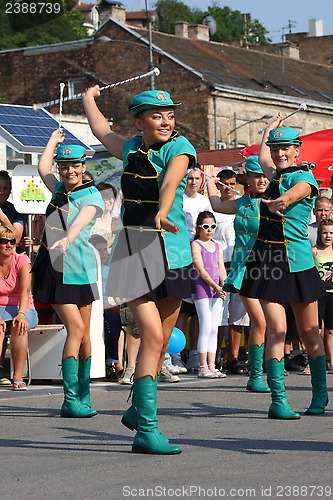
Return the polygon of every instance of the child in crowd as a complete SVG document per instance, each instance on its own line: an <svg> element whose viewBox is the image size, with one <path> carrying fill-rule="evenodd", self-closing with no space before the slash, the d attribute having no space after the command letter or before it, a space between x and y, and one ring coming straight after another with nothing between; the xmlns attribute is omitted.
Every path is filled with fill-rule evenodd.
<svg viewBox="0 0 333 500"><path fill-rule="evenodd" d="M312 250L316 267L318 270L320 276L324 283L326 291L326 295L322 297L318 300L318 304L319 326L323 321L324 335L324 339L326 354L328 358L327 369L328 373L333 373L333 271L333 220L324 220L320 222L318 229L317 244Z"/></svg>
<svg viewBox="0 0 333 500"><path fill-rule="evenodd" d="M193 261L194 266L197 271L197 276L195 282L195 287L194 300L199 320L198 352L200 365L198 375L201 378L212 378L225 377L225 375L215 368L215 361L217 346L217 335L222 313L222 299L226 298L226 293L222 290L223 283L226 276L226 271L224 266L222 246L217 243L212 239L215 233L216 226L216 220L213 214L208 211L203 211L198 216L196 226L196 234L194 240L191 245Z"/></svg>

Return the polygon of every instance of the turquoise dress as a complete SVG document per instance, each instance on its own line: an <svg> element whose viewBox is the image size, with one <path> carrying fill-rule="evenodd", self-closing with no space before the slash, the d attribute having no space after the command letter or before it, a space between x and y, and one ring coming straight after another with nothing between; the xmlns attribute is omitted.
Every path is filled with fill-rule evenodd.
<svg viewBox="0 0 333 500"><path fill-rule="evenodd" d="M189 276L192 261L190 244L183 207L183 195L186 184L186 175L184 176L176 190L174 201L167 218L179 228L177 234L156 230L154 219L159 209L159 193L170 161L180 155L187 155L189 159L189 169L196 165L196 153L194 148L186 138L175 133L167 142L154 144L147 151L144 147L141 136L137 136L125 142L123 150L124 166L121 181L121 187L123 195L123 203L121 216L123 226L116 236L112 251L107 289L107 294L118 299L138 298L144 295L154 300L170 296L175 296L181 298L190 297L191 291Z"/></svg>
<svg viewBox="0 0 333 500"><path fill-rule="evenodd" d="M91 180L67 193L63 181L56 184L51 201L46 209L46 222L42 242L33 265L33 294L35 299L43 303L82 303L79 296L84 294L84 288L79 288L87 285L88 295L92 284L96 284L97 276L96 256L93 249L88 243L91 228L95 222L96 218L102 215L104 207L104 203L100 193ZM65 255L61 254L59 249L50 250L53 244L60 239L66 236L68 230L84 206L92 205L96 207L96 213L94 217L86 226L69 246ZM76 289L79 295L75 298ZM82 299L84 304L84 295Z"/></svg>
<svg viewBox="0 0 333 500"><path fill-rule="evenodd" d="M313 260L311 247L307 234L308 221L318 189L317 183L312 174L304 167L290 167L274 175L265 193L263 198L276 199L299 182L305 182L312 186L312 195L290 205L284 212L282 217L269 211L268 206L263 203L260 204L260 221L258 233L254 246L248 257L240 294L251 298L264 298L271 301L283 303L294 303L315 301L323 295L323 287Z"/></svg>
<svg viewBox="0 0 333 500"><path fill-rule="evenodd" d="M235 243L229 272L226 279L223 287L225 291L236 292L240 290L246 268L247 259L256 239L258 233L260 216L260 204L261 198L252 198L249 194L245 194L236 200L236 213L234 222L235 234Z"/></svg>

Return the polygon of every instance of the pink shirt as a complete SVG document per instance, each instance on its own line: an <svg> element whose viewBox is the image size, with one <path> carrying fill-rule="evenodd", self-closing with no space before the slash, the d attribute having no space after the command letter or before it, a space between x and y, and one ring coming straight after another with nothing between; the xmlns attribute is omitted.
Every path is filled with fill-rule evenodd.
<svg viewBox="0 0 333 500"><path fill-rule="evenodd" d="M19 306L20 290L20 282L18 274L21 268L27 264L31 264L29 257L25 254L18 254L14 252L13 255L12 263L9 275L7 279L4 279L1 275L0 280L0 306L4 307L8 305L11 306ZM32 295L33 294L29 293L29 299L28 308L33 308L34 306Z"/></svg>

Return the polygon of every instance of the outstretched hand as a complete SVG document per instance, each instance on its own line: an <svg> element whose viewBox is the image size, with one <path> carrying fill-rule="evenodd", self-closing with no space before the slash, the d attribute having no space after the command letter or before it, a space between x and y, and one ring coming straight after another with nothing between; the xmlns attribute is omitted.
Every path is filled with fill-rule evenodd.
<svg viewBox="0 0 333 500"><path fill-rule="evenodd" d="M274 200L266 199L262 199L261 202L267 205L270 212L274 213L282 217L284 215L282 211L286 209L288 205L287 204L286 200L285 200L281 198L278 198Z"/></svg>

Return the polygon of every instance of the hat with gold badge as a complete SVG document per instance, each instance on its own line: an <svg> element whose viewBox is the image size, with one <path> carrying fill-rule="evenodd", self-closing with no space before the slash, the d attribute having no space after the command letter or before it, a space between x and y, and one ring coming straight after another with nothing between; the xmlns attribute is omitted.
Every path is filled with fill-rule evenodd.
<svg viewBox="0 0 333 500"><path fill-rule="evenodd" d="M85 151L86 153L85 147L78 145L60 145L57 147L56 154L54 160L59 163L62 162L85 162L86 158Z"/></svg>
<svg viewBox="0 0 333 500"><path fill-rule="evenodd" d="M174 103L170 96L168 92L161 90L150 90L139 93L131 98L129 106L129 110L131 114L135 115L142 111L153 108L166 107L171 107L174 109L180 105L180 102Z"/></svg>
<svg viewBox="0 0 333 500"><path fill-rule="evenodd" d="M297 146L301 146L302 142L299 136L299 131L292 128L282 127L278 128L275 128L270 131L266 143L267 146L273 146L277 144L293 145Z"/></svg>

